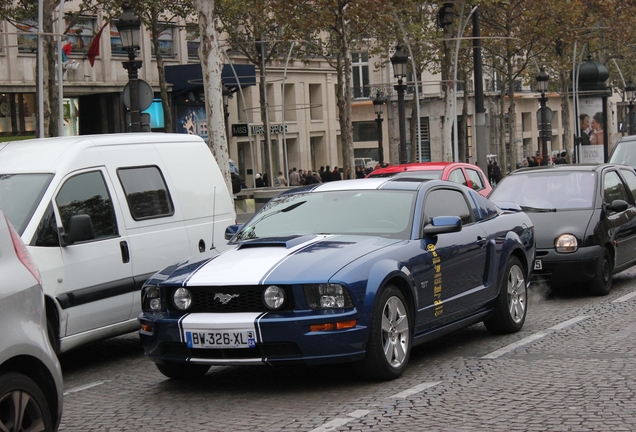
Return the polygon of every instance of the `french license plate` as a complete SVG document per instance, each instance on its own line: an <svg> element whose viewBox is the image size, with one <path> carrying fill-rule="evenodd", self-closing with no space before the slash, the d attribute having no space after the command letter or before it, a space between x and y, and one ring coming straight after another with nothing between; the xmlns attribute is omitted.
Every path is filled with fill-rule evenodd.
<svg viewBox="0 0 636 432"><path fill-rule="evenodd" d="M231 330L227 331L215 332L193 331L186 331L186 343L189 348L256 348L256 343L255 332L251 330L238 330L236 331Z"/></svg>
<svg viewBox="0 0 636 432"><path fill-rule="evenodd" d="M542 260L540 259L536 259L534 263L534 270L541 270L543 269L542 264Z"/></svg>

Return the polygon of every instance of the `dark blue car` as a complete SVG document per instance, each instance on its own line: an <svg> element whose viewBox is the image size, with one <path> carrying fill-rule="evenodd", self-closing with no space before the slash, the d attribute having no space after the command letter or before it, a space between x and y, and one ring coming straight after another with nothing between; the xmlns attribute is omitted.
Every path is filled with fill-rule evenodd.
<svg viewBox="0 0 636 432"><path fill-rule="evenodd" d="M141 340L147 355L163 374L171 378L193 378L205 374L211 365L312 364L352 362L360 376L383 380L398 378L407 366L411 347L463 327L482 322L494 333L517 333L526 321L527 288L535 253L534 225L522 211L504 211L470 188L444 181L401 178L382 178L333 182L290 190L271 200L234 234L227 234L233 248L207 261L180 263L154 275L142 288Z"/></svg>

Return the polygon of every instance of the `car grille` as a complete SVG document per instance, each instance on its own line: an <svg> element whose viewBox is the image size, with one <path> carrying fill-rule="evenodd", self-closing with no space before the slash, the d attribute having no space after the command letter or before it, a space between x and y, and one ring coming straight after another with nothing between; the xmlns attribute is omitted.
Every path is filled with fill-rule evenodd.
<svg viewBox="0 0 636 432"><path fill-rule="evenodd" d="M189 312L196 313L225 313L248 312L267 312L271 310L266 307L262 299L263 292L267 286L229 287L188 287L193 296L192 307ZM279 286L285 291L286 297L285 303L279 311L291 311L296 306L292 286Z"/></svg>
<svg viewBox="0 0 636 432"><path fill-rule="evenodd" d="M266 358L270 359L277 358L296 358L301 356L300 350L296 344L292 343L272 343L260 344L255 348L219 349L189 349L185 343L166 343L162 344L164 356L181 359L192 358L236 360L243 359Z"/></svg>

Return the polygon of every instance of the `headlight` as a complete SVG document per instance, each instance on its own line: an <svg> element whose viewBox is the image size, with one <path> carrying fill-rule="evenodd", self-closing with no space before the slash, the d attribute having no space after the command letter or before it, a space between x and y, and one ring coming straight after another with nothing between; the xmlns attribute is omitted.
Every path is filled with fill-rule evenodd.
<svg viewBox="0 0 636 432"><path fill-rule="evenodd" d="M280 309L284 305L285 301L285 291L281 288L277 286L273 285L266 288L263 294L263 301L268 308L274 310Z"/></svg>
<svg viewBox="0 0 636 432"><path fill-rule="evenodd" d="M313 284L311 285L305 285L304 289L308 304L311 309L327 309L338 308L353 307L353 303L347 290L341 284Z"/></svg>
<svg viewBox="0 0 636 432"><path fill-rule="evenodd" d="M189 290L185 288L178 288L173 295L173 302L176 308L182 311L186 310L191 306L192 302L192 298L191 294Z"/></svg>
<svg viewBox="0 0 636 432"><path fill-rule="evenodd" d="M557 252L568 253L575 252L578 248L578 244L577 240L575 236L571 234L563 234L558 237L555 242L555 247Z"/></svg>
<svg viewBox="0 0 636 432"><path fill-rule="evenodd" d="M145 310L156 311L160 311L162 307L161 291L158 287L154 286L148 286L143 289L142 296L142 309Z"/></svg>

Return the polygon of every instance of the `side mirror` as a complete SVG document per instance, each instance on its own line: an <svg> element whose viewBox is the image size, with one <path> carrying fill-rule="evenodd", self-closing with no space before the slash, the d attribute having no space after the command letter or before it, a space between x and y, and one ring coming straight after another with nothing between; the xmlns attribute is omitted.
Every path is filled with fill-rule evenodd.
<svg viewBox="0 0 636 432"><path fill-rule="evenodd" d="M242 225L231 225L226 228L225 233L225 240L229 240L241 229Z"/></svg>
<svg viewBox="0 0 636 432"><path fill-rule="evenodd" d="M629 206L629 205L626 201L622 200L614 200L610 204L606 206L606 209L613 212L622 212L626 210Z"/></svg>
<svg viewBox="0 0 636 432"><path fill-rule="evenodd" d="M425 225L424 230L424 236L433 236L446 233L459 232L462 228L462 223L460 218L456 216L440 216L432 218L431 223Z"/></svg>
<svg viewBox="0 0 636 432"><path fill-rule="evenodd" d="M68 232L61 235L63 246L70 245L79 242L94 239L95 235L94 227L90 216L85 214L73 215L69 220L69 227Z"/></svg>

